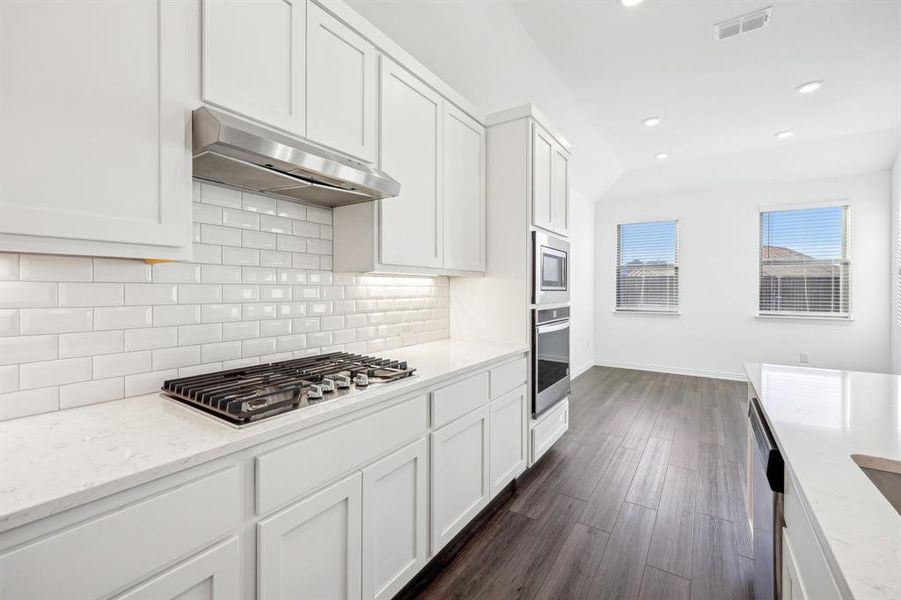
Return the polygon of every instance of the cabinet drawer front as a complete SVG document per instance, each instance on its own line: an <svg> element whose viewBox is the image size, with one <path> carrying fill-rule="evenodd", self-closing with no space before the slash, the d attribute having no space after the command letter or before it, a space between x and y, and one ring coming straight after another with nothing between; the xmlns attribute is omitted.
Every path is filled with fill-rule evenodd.
<svg viewBox="0 0 901 600"><path fill-rule="evenodd" d="M432 392L431 401L432 427L439 427L486 404L489 399L489 375L487 371Z"/></svg>
<svg viewBox="0 0 901 600"><path fill-rule="evenodd" d="M203 598L211 600L239 600L239 562L238 539L233 537L184 562L121 596L117 596L117 600L185 600L197 598Z"/></svg>
<svg viewBox="0 0 901 600"><path fill-rule="evenodd" d="M534 464L568 429L568 400L563 400L536 424L533 428L531 434L531 463Z"/></svg>
<svg viewBox="0 0 901 600"><path fill-rule="evenodd" d="M261 455L256 458L256 512L261 515L302 497L329 482L412 440L425 435L427 428L427 408L425 396L418 396L354 421Z"/></svg>
<svg viewBox="0 0 901 600"><path fill-rule="evenodd" d="M99 598L122 589L157 569L185 557L237 528L241 490L238 468L230 468L73 528L11 552L0 558L0 598L58 599L63 589L67 598Z"/></svg>
<svg viewBox="0 0 901 600"><path fill-rule="evenodd" d="M501 365L490 370L490 394L492 399L498 398L518 386L527 383L528 366L526 357L521 357L511 362Z"/></svg>

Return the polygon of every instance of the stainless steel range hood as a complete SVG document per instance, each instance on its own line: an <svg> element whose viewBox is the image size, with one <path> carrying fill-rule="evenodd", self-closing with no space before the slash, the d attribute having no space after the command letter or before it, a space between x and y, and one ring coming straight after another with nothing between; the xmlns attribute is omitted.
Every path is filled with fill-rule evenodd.
<svg viewBox="0 0 901 600"><path fill-rule="evenodd" d="M369 201L399 195L400 184L382 171L366 164L314 146L306 142L207 107L201 107L193 110L193 176L197 178L319 205L333 207Z"/></svg>

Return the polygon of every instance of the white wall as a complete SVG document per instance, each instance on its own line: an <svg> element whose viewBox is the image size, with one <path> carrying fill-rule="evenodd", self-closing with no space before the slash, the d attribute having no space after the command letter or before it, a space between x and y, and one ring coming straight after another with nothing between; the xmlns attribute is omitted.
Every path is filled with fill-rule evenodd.
<svg viewBox="0 0 901 600"><path fill-rule="evenodd" d="M890 310L890 318L892 322L891 331L891 367L894 373L901 374L901 152L899 152L892 170L892 215L890 226L892 237L891 253L892 259L891 277L892 281L892 304Z"/></svg>
<svg viewBox="0 0 901 600"><path fill-rule="evenodd" d="M571 290L571 373L574 378L594 364L594 250L594 234L595 204L575 190L571 190L571 224L570 228L571 262L570 270Z"/></svg>
<svg viewBox="0 0 901 600"><path fill-rule="evenodd" d="M890 173L882 171L863 175L750 187L724 188L693 193L622 198L606 197L596 207L595 355L596 363L716 376L743 378L742 361L764 361L797 365L801 351L810 353L810 365L885 372L889 365L890 237L886 224L890 218ZM756 319L758 262L758 212L760 208L848 198L850 205L852 279L852 321ZM617 223L676 218L680 220L680 316L614 313Z"/></svg>

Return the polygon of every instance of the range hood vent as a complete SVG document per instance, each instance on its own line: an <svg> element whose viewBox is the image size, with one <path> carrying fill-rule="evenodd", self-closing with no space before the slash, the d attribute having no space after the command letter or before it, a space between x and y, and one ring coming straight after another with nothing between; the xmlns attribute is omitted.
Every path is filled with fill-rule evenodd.
<svg viewBox="0 0 901 600"><path fill-rule="evenodd" d="M196 178L328 207L342 206L396 196L400 190L400 184L385 173L369 165L317 147L306 142L207 107L200 107L193 111L193 174Z"/></svg>

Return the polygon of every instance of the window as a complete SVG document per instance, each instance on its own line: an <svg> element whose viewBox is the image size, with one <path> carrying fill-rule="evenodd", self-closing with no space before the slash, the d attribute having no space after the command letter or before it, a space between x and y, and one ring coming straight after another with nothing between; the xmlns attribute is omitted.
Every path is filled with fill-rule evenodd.
<svg viewBox="0 0 901 600"><path fill-rule="evenodd" d="M676 312L678 308L678 221L673 221L618 224L617 237L618 248L617 256L616 309L623 311L655 311Z"/></svg>
<svg viewBox="0 0 901 600"><path fill-rule="evenodd" d="M832 316L845 317L849 316L850 262L848 258L847 205L804 209L761 212L760 220L759 313L764 314L775 314L807 316Z"/></svg>

